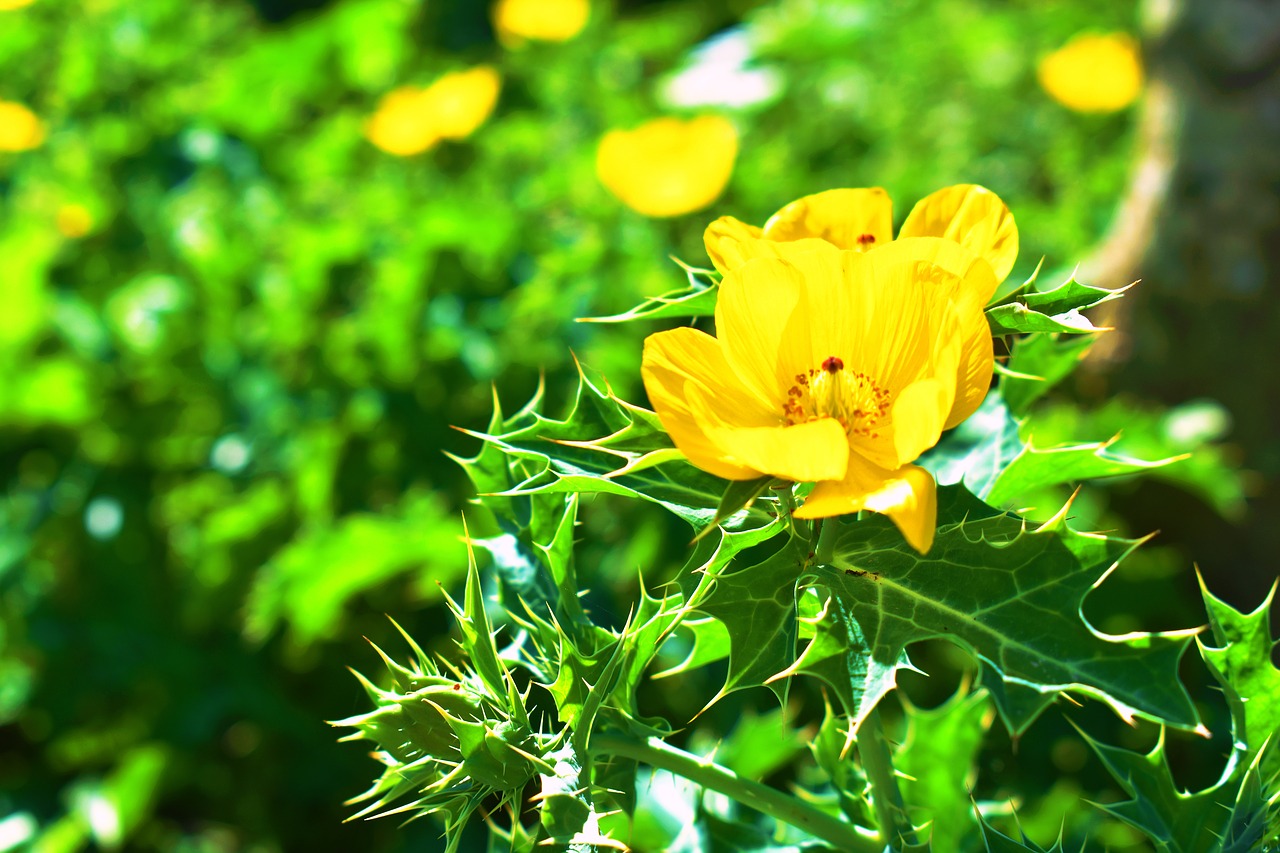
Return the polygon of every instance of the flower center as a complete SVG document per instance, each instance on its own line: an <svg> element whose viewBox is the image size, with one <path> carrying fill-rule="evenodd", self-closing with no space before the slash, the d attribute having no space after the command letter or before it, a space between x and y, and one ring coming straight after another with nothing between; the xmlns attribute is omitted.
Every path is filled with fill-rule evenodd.
<svg viewBox="0 0 1280 853"><path fill-rule="evenodd" d="M878 439L877 427L889 410L891 393L863 372L845 369L844 361L835 355L825 358L820 367L795 376L795 384L788 389L786 401L783 405L783 418L789 426L824 418L833 418L840 422L848 435L857 434Z"/></svg>
<svg viewBox="0 0 1280 853"><path fill-rule="evenodd" d="M874 234L866 233L862 233L855 239L861 249L869 248L876 242L876 238Z"/></svg>

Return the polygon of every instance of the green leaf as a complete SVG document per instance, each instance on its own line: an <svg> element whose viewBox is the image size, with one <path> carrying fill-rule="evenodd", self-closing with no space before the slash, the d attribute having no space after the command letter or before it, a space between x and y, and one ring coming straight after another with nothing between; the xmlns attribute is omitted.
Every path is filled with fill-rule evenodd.
<svg viewBox="0 0 1280 853"><path fill-rule="evenodd" d="M1065 853L1066 849L1061 834L1055 841L1052 847L1047 850L1033 841L1020 831L1020 839L1015 839L1005 835L987 823L984 817L978 812L977 817L982 837L987 853ZM1078 853L1084 853L1086 846L1082 844Z"/></svg>
<svg viewBox="0 0 1280 853"><path fill-rule="evenodd" d="M1236 520L1242 518L1245 508L1245 482L1231 449L1217 443L1230 431L1230 417L1220 405L1209 400L1194 400L1166 411L1123 398L1114 398L1098 408L1086 411L1064 404L1038 407L1030 423L1038 440L1046 446L1083 441L1110 440L1112 451L1141 459L1156 459L1189 453L1190 457L1150 471L1149 476L1175 485L1200 497L1226 518Z"/></svg>
<svg viewBox="0 0 1280 853"><path fill-rule="evenodd" d="M1025 415L1032 404L1072 372L1096 338L1086 335L1034 334L1016 339L1012 344L1012 351L999 384L1000 392L1010 410L1017 415Z"/></svg>
<svg viewBox="0 0 1280 853"><path fill-rule="evenodd" d="M1051 316L1055 316L1078 310L1086 309L1120 297L1127 291L1128 287L1111 290L1083 284L1075 280L1074 276L1055 288L1046 291L1030 290L1014 296L1016 301L1037 312Z"/></svg>
<svg viewBox="0 0 1280 853"><path fill-rule="evenodd" d="M1172 853L1207 853L1221 850L1220 841L1230 813L1220 800L1220 792L1214 788L1192 794L1180 792L1173 779L1165 754L1163 729L1159 740L1149 752L1142 754L1101 743L1081 732L1113 777L1132 799L1103 806L1107 812L1147 834L1160 850Z"/></svg>
<svg viewBox="0 0 1280 853"><path fill-rule="evenodd" d="M789 714L779 707L758 714L749 708L738 720L727 736L713 744L706 744L706 738L701 739L694 751L714 757L715 762L746 778L761 780L791 763L795 756L805 751L812 731L795 728L788 723Z"/></svg>
<svg viewBox="0 0 1280 853"><path fill-rule="evenodd" d="M971 837L974 823L971 793L977 774L976 762L983 738L995 715L986 692L962 689L936 709L922 710L903 700L908 723L907 737L896 753L895 766L902 776L902 792L913 822L918 825L929 822L929 841L933 850L960 850L965 839Z"/></svg>
<svg viewBox="0 0 1280 853"><path fill-rule="evenodd" d="M979 497L985 497L999 477L1024 448L1019 435L1020 423L1011 413L997 388L988 393L977 411L954 429L946 433L938 444L919 459L918 463L934 474L938 484L947 485L963 482L969 491Z"/></svg>
<svg viewBox="0 0 1280 853"><path fill-rule="evenodd" d="M744 567L725 561L703 573L710 584L698 587L706 593L691 597L691 605L717 620L725 627L730 643L729 665L725 683L707 707L732 691L765 684L793 663L798 633L796 614L796 584L807 562L807 545L790 535L785 544L771 556L759 563ZM752 539L762 541L780 530L785 523L780 521L768 529L748 535L745 540L734 541L745 534L727 535L724 540L740 548ZM772 681L769 685L780 698L784 698L785 686Z"/></svg>
<svg viewBox="0 0 1280 853"><path fill-rule="evenodd" d="M1072 278L1057 287L1047 291L1034 290L1035 275L1026 284L1011 293L995 305L987 309L987 318L994 336L1033 332L1089 333L1100 331L1080 311L1119 297L1128 289L1122 288L1114 291L1081 284Z"/></svg>
<svg viewBox="0 0 1280 853"><path fill-rule="evenodd" d="M640 498L660 504L700 530L717 521L717 515L725 499L726 481L695 468L682 458L673 458L671 441L653 412L620 400L606 387L601 389L582 371L576 397L568 416L561 420L548 419L537 411L538 405L524 408L528 416L514 429L503 423L500 433L472 434L520 461L526 478L503 489L498 496L505 498L553 493L606 493ZM720 521L761 523L768 520L768 513L757 505Z"/></svg>
<svg viewBox="0 0 1280 853"><path fill-rule="evenodd" d="M1110 451L1111 442L1097 442L1041 450L1027 444L998 477L985 499L994 505L1008 506L1023 494L1048 486L1106 477L1137 473L1169 465L1184 457L1173 457L1151 461L1128 457Z"/></svg>
<svg viewBox="0 0 1280 853"><path fill-rule="evenodd" d="M1267 740L1280 733L1280 671L1272 662L1272 653L1277 641L1272 637L1269 622L1276 589L1275 583L1264 600L1252 613L1243 613L1210 593L1200 575L1199 580L1216 648L1198 639L1201 655L1226 692L1232 712L1235 741L1245 763L1252 761ZM1261 769L1264 776L1280 775L1280 756L1273 750Z"/></svg>
<svg viewBox="0 0 1280 853"><path fill-rule="evenodd" d="M986 310L986 314L993 337L998 337L1023 333L1059 333L1088 334L1100 331L1089 319L1075 310L1052 316L1035 311L1020 302L1014 302Z"/></svg>
<svg viewBox="0 0 1280 853"><path fill-rule="evenodd" d="M608 323L620 323L641 320L699 317L714 315L718 292L718 285L714 271L689 267L683 265L689 281L688 286L646 300L639 305L621 314L600 317L580 318L579 322Z"/></svg>
<svg viewBox="0 0 1280 853"><path fill-rule="evenodd" d="M258 572L248 600L245 633L255 640L265 639L282 620L288 624L292 641L301 647L333 634L341 625L345 603L363 591L414 571L427 575L447 586L462 578L466 569L466 552L459 540L460 528L456 519L448 514L432 499L411 499L392 513L377 515L361 513L346 516L329 526L305 530L284 547ZM423 586L431 594L439 596L437 585Z"/></svg>
<svg viewBox="0 0 1280 853"><path fill-rule="evenodd" d="M1094 630L1081 615L1085 597L1138 542L1075 532L1065 526L1062 513L1034 531L1014 515L996 515L959 486L939 488L939 529L932 550L922 557L907 545L890 521L879 516L859 520L827 519L825 524L839 524L830 565L814 566L809 576L829 593L830 603L810 646L796 665L796 672L811 672L829 683L856 724L893 684L910 642L945 637L970 650L978 659L983 679L1011 733L1021 733L1058 692L1069 691L1104 701L1124 717L1141 716L1186 729L1199 725L1195 710L1177 676L1178 663L1194 631L1109 637ZM757 588L774 589L784 579L756 573Z"/></svg>

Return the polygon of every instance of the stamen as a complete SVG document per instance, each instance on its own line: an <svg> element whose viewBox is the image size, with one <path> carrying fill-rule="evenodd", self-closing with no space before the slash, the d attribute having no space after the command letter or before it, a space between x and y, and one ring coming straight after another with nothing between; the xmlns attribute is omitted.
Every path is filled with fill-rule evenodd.
<svg viewBox="0 0 1280 853"><path fill-rule="evenodd" d="M863 233L856 238L856 242L861 246L865 246L876 242L876 238L874 234L867 233Z"/></svg>
<svg viewBox="0 0 1280 853"><path fill-rule="evenodd" d="M890 410L891 394L874 379L859 371L846 370L844 362L840 357L832 355L823 360L819 368L808 369L807 374L796 374L794 385L789 388L782 406L783 419L788 426L824 418L832 418L838 421L850 436L856 434L873 438L879 438L878 426Z"/></svg>

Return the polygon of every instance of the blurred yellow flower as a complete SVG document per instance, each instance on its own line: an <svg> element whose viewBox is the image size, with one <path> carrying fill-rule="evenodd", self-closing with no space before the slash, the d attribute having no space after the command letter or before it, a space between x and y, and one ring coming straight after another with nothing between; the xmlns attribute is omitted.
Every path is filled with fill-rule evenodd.
<svg viewBox="0 0 1280 853"><path fill-rule="evenodd" d="M518 44L524 40L565 41L574 37L584 28L590 13L589 0L499 0L491 9L494 26L501 41L508 44Z"/></svg>
<svg viewBox="0 0 1280 853"><path fill-rule="evenodd" d="M1114 34L1078 36L1061 48L1045 57L1039 64L1038 75L1041 85L1052 98L1068 108L1083 112L1109 112L1119 110L1133 103L1142 91L1143 72L1138 45L1131 36L1121 33Z"/></svg>
<svg viewBox="0 0 1280 853"><path fill-rule="evenodd" d="M989 388L993 367L991 335L974 336L972 329L987 327L982 309L998 285L989 263L954 242L936 236L901 239L868 252L840 248L821 240L777 244L776 254L752 258L729 270L721 283L715 319L716 338L689 327L653 334L645 341L642 374L651 403L675 444L694 465L724 478L743 480L767 475L816 485L796 517L815 518L868 510L889 515L912 547L923 554L931 547L936 526L936 485L930 473L912 464L948 427L972 413Z"/></svg>
<svg viewBox="0 0 1280 853"><path fill-rule="evenodd" d="M604 135L597 150L596 172L603 185L628 206L645 215L655 217L675 216L703 208L713 202L723 191L731 174L738 147L738 137L733 125L722 116L708 115L687 120L662 118L650 121L632 130L612 130Z"/></svg>
<svg viewBox="0 0 1280 853"><path fill-rule="evenodd" d="M490 66L481 66L470 70L446 74L424 89L410 86L398 88L383 97L376 111L365 124L365 135L376 146L392 154L407 156L425 151L443 139L461 139L470 135L488 118L496 102L500 86L500 75Z"/></svg>
<svg viewBox="0 0 1280 853"><path fill-rule="evenodd" d="M14 102L0 101L0 151L15 152L25 151L39 147L45 139L44 125L37 116L24 105Z"/></svg>
<svg viewBox="0 0 1280 853"><path fill-rule="evenodd" d="M91 213L84 205L73 203L62 205L58 210L56 216L56 224L60 233L69 238L79 238L87 235L92 230L93 220Z"/></svg>
<svg viewBox="0 0 1280 853"><path fill-rule="evenodd" d="M32 4L36 0L0 0L0 11L7 11L19 9Z"/></svg>

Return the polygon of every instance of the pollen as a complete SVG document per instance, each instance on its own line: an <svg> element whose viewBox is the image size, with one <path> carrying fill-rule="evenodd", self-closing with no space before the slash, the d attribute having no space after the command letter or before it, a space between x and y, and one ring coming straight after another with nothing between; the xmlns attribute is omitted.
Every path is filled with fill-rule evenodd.
<svg viewBox="0 0 1280 853"><path fill-rule="evenodd" d="M795 384L788 389L783 406L783 419L788 426L825 418L833 418L840 422L848 435L860 435L873 438L879 437L879 428L889 412L891 394L874 379L860 371L846 369L843 359L833 355L828 357L817 367L795 376Z"/></svg>
<svg viewBox="0 0 1280 853"><path fill-rule="evenodd" d="M866 233L862 233L855 239L859 246L869 246L877 241L874 234Z"/></svg>

